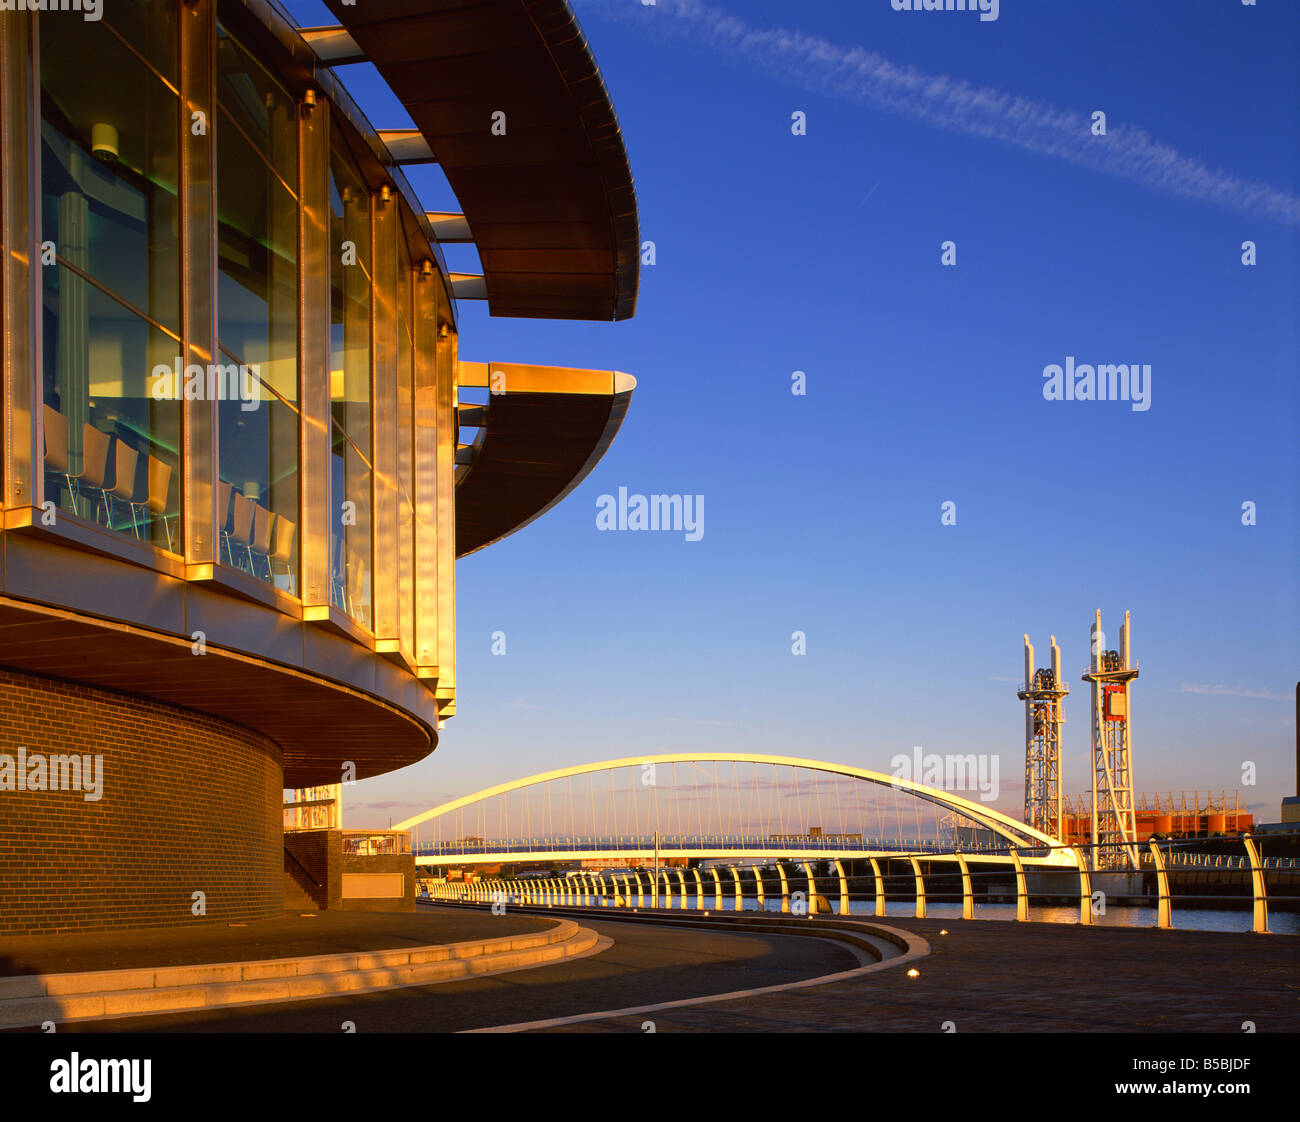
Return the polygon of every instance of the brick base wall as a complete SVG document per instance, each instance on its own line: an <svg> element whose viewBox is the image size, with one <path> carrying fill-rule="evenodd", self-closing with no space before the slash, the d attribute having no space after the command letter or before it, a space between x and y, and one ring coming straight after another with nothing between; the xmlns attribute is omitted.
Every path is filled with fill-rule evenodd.
<svg viewBox="0 0 1300 1122"><path fill-rule="evenodd" d="M282 759L278 747L267 738L231 723L155 702L0 668L0 935L85 932L118 928L242 922L283 915ZM85 790L14 790L18 747L26 747L29 774L33 757L102 756L102 798L88 801ZM205 914L194 915L196 891L204 894ZM68 766L61 771L65 784L78 778Z"/></svg>

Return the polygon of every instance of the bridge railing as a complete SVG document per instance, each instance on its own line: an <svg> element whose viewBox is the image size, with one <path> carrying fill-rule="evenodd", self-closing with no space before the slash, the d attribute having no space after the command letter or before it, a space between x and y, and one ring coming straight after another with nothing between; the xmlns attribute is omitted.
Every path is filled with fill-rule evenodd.
<svg viewBox="0 0 1300 1122"><path fill-rule="evenodd" d="M713 850L753 851L848 852L858 851L923 852L943 853L954 850L953 842L902 837L842 835L737 835L676 834L658 836L657 845L659 852ZM655 835L594 835L590 836L481 838L420 842L414 849L418 856L475 856L509 853L642 852L652 852L656 847ZM961 848L967 852L997 852L1006 848L1006 842L966 843Z"/></svg>
<svg viewBox="0 0 1300 1122"><path fill-rule="evenodd" d="M1030 907L1075 900L1080 926L1105 918L1108 906L1136 904L1154 909L1157 928L1171 928L1174 900L1182 907L1250 907L1253 932L1269 932L1269 873L1276 903L1300 907L1300 861L1289 855L1300 846L1300 832L1212 839L1151 839L1142 843L1041 846L1032 850L1007 846L937 850L929 847L876 857L771 861L748 866L715 863L701 867L645 869L630 861L627 869L576 870L463 882L431 882L430 898L547 907L587 904L617 907L677 907L704 909L707 896L715 909L745 910L746 898L759 910L767 910L767 897L779 894L781 911L811 915L832 910L828 901L838 887L840 914L848 914L853 900L874 902L874 915L884 916L890 899L908 901L921 919L932 902L960 902L962 919L978 919L976 905L1015 903L1017 921L1031 920ZM1055 852L1070 855L1073 865L1026 867L1025 857ZM1009 859L1012 869L978 866L992 856ZM1241 845L1241 854L1204 852L1209 846ZM1217 892L1196 893L1198 880ZM1288 851L1265 854L1266 847Z"/></svg>

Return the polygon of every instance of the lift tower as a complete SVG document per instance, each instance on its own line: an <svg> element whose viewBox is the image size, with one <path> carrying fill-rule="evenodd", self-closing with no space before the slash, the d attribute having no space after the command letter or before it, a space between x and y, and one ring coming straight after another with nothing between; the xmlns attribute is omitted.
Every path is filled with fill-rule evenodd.
<svg viewBox="0 0 1300 1122"><path fill-rule="evenodd" d="M1026 634L1024 638L1025 680L1017 695L1025 704L1025 800L1024 823L1055 838L1062 838L1061 729L1064 722L1063 700L1070 692L1060 673L1060 653L1053 635L1051 639L1050 667L1034 669L1034 648Z"/></svg>
<svg viewBox="0 0 1300 1122"><path fill-rule="evenodd" d="M1137 837L1133 795L1129 685L1140 674L1130 657L1130 613L1126 611L1118 650L1105 650L1105 638L1098 609L1092 630L1090 669L1081 677L1092 684L1092 751L1093 755L1092 820L1093 863L1095 868L1136 870L1138 866L1136 846Z"/></svg>

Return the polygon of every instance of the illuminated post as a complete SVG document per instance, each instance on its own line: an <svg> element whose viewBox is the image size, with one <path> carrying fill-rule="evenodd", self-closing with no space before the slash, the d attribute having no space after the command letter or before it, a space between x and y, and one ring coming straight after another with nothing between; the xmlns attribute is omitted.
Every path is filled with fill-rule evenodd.
<svg viewBox="0 0 1300 1122"><path fill-rule="evenodd" d="M908 856L908 860L914 872L915 888L915 918L926 918L926 898L923 878L919 863L915 857Z"/></svg>
<svg viewBox="0 0 1300 1122"><path fill-rule="evenodd" d="M886 904L883 877L877 859L873 857L869 859L873 873L875 892L875 915L879 917L886 915Z"/></svg>
<svg viewBox="0 0 1300 1122"><path fill-rule="evenodd" d="M1269 933L1268 912L1265 878L1257 844L1252 835L1244 833L1243 838L1251 868L1253 901L1253 920L1252 929L1254 933Z"/></svg>
<svg viewBox="0 0 1300 1122"><path fill-rule="evenodd" d="M840 885L840 909L839 914L843 916L849 914L849 894L848 883L844 867L840 859L836 858L834 864Z"/></svg>
<svg viewBox="0 0 1300 1122"><path fill-rule="evenodd" d="M1016 883L1017 909L1016 920L1023 922L1028 921L1028 897L1025 874L1022 860L1017 850L1013 848L1010 852L1010 858L1015 871Z"/></svg>
<svg viewBox="0 0 1300 1122"><path fill-rule="evenodd" d="M756 898L757 910L762 911L766 911L764 889L760 865L753 866L756 883Z"/></svg>
<svg viewBox="0 0 1300 1122"><path fill-rule="evenodd" d="M733 865L729 866L734 882L734 909L737 913L743 910L743 901L742 888L740 876L738 869Z"/></svg>
<svg viewBox="0 0 1300 1122"><path fill-rule="evenodd" d="M963 855L958 852L955 857L959 867L962 881L962 890L963 904L962 919L967 920L974 919L974 906L972 882L968 865Z"/></svg>
<svg viewBox="0 0 1300 1122"><path fill-rule="evenodd" d="M788 914L790 910L788 882L782 862L779 858L775 863L779 875L781 887L781 912Z"/></svg>
<svg viewBox="0 0 1300 1122"><path fill-rule="evenodd" d="M815 915L817 910L817 902L816 887L815 880L809 862L805 861L801 863L808 885L808 898L807 915L811 917Z"/></svg>
<svg viewBox="0 0 1300 1122"><path fill-rule="evenodd" d="M1151 851L1156 874L1158 899L1157 922L1157 927L1161 929L1168 929L1172 927L1171 906L1171 896L1168 877L1163 856L1155 839L1149 839L1148 843Z"/></svg>
<svg viewBox="0 0 1300 1122"><path fill-rule="evenodd" d="M1087 861L1081 849L1076 846L1073 850L1078 871L1080 892L1080 926L1088 926L1092 924L1092 908L1090 880Z"/></svg>
<svg viewBox="0 0 1300 1122"><path fill-rule="evenodd" d="M715 910L720 911L723 909L722 883L716 866L710 866L710 871L712 875L714 883L714 904Z"/></svg>

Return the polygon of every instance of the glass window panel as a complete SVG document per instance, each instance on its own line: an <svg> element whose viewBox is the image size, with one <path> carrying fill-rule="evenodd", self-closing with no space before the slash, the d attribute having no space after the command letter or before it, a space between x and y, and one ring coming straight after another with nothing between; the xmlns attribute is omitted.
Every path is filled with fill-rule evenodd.
<svg viewBox="0 0 1300 1122"><path fill-rule="evenodd" d="M175 88L179 86L176 14L176 5L172 3L161 3L157 0L112 0L101 7L103 25L114 33Z"/></svg>
<svg viewBox="0 0 1300 1122"><path fill-rule="evenodd" d="M397 433L398 505L397 544L399 591L400 651L410 664L415 665L415 610L414 587L415 536L414 483L414 320L412 304L412 265L404 234L399 231L397 300L398 320L398 402Z"/></svg>
<svg viewBox="0 0 1300 1122"><path fill-rule="evenodd" d="M178 550L180 401L170 380L156 375L174 370L179 360L180 291L177 184L180 107L173 83L176 71L176 18L171 6L126 3L122 15L140 36L132 51L109 23L74 19L41 19L42 150L41 157L43 237L54 242L58 265L42 270L43 398L47 492L61 510L164 548Z"/></svg>
<svg viewBox="0 0 1300 1122"><path fill-rule="evenodd" d="M43 357L46 493L63 510L178 553L180 399L169 391L176 382L158 378L179 365L179 341L155 327L66 266L44 269Z"/></svg>
<svg viewBox="0 0 1300 1122"><path fill-rule="evenodd" d="M53 241L58 255L114 291L163 327L179 333L179 241L177 224L179 119L178 96L106 27L95 21L48 19L40 21L42 102L42 237ZM94 72L97 81L88 82L85 75Z"/></svg>
<svg viewBox="0 0 1300 1122"><path fill-rule="evenodd" d="M373 626L373 600L371 590L371 479L370 318L371 278L369 193L337 129L332 135L330 156L331 396L333 447L331 488L333 528L332 557L336 601L356 622L369 629Z"/></svg>
<svg viewBox="0 0 1300 1122"><path fill-rule="evenodd" d="M238 401L230 394L218 394L218 511L220 554L225 563L298 596L300 504L300 425L298 408L296 131L293 100L225 30L219 27L217 148L218 254L217 326L222 362L240 365Z"/></svg>

